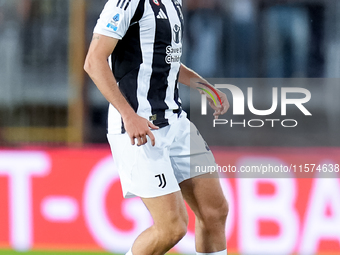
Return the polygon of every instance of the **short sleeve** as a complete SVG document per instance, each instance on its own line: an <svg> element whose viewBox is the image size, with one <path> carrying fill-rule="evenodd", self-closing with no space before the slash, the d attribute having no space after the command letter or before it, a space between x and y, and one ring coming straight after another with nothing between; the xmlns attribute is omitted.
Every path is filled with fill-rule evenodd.
<svg viewBox="0 0 340 255"><path fill-rule="evenodd" d="M138 6L139 2L138 0L108 0L100 16L94 29L94 33L100 34L118 39L122 39L126 33L130 25L132 19L135 13Z"/></svg>

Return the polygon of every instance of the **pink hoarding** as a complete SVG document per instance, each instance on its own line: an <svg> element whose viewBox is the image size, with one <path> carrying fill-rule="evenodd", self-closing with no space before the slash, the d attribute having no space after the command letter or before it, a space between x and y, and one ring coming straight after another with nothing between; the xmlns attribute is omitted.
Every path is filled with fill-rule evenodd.
<svg viewBox="0 0 340 255"><path fill-rule="evenodd" d="M138 198L123 200L118 175L108 147L82 149L55 148L8 150L0 150L0 248L9 248L23 251L33 249L88 250L106 250L123 254L129 249L135 237L152 222L148 212ZM229 177L220 179L224 193L228 199L230 208L226 230L229 251L247 254L314 254L318 252L340 254L340 186L338 166L340 162L340 149L330 148L295 149L291 148L212 148L222 175ZM181 253L194 253L194 214L189 210L189 232L173 251ZM259 168L263 173L263 178L249 178L246 173ZM267 178L267 172L271 171L275 174L275 166L277 171L291 170L274 178ZM228 167L236 171L227 173ZM327 178L321 178L327 170Z"/></svg>

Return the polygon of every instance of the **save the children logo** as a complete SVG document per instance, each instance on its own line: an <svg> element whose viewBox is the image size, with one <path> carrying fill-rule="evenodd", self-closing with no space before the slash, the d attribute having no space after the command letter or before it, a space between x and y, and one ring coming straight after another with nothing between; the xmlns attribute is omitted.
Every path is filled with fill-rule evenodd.
<svg viewBox="0 0 340 255"><path fill-rule="evenodd" d="M174 47L170 45L166 47L166 53L165 62L168 64L175 63L179 63L181 59L182 51L182 47Z"/></svg>
<svg viewBox="0 0 340 255"><path fill-rule="evenodd" d="M232 105L231 110L233 115L245 115L245 97L243 91L237 86L229 84L215 84L215 86L200 82L196 82L196 86L201 92L201 115L207 115L207 96L211 99L214 105L218 107L218 106L222 105L222 101L216 89L228 89L232 95ZM304 104L310 101L311 97L311 93L308 89L297 87L282 87L280 91L281 93L281 116L287 116L287 105L294 105L306 116L313 116L307 109ZM270 118L268 117L264 119L251 119L247 120L245 119L241 122L237 122L232 119L213 119L213 127L220 125L230 125L230 127L242 126L245 127L262 127L269 124L272 128L279 124L283 127L296 127L299 122L295 119L286 119ZM268 116L272 114L277 110L279 102L278 91L278 87L272 87L272 104L269 109L261 110L255 108L253 102L253 87L247 87L247 102L248 110L253 114L259 116ZM287 97L290 94L299 94L299 98L292 99Z"/></svg>

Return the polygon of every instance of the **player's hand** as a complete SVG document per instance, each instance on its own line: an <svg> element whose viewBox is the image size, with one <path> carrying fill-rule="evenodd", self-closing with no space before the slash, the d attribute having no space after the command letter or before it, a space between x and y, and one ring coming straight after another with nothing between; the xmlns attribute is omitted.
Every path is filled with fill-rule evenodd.
<svg viewBox="0 0 340 255"><path fill-rule="evenodd" d="M215 105L213 101L210 97L208 97L208 101L211 108L215 111L213 115L214 115L215 119L218 119L220 115L221 115L225 114L228 110L230 106L229 102L226 95L222 92L216 89L216 90L219 95L221 99L222 104L222 106L218 100L217 104L218 102L218 106Z"/></svg>
<svg viewBox="0 0 340 255"><path fill-rule="evenodd" d="M152 123L146 119L141 117L136 114L133 115L128 117L124 119L123 120L126 132L127 132L131 140L131 144L135 146L135 139L137 139L137 146L141 146L147 143L147 137L145 136L149 136L151 140L152 146L155 146L155 138L153 134L150 129L160 129Z"/></svg>

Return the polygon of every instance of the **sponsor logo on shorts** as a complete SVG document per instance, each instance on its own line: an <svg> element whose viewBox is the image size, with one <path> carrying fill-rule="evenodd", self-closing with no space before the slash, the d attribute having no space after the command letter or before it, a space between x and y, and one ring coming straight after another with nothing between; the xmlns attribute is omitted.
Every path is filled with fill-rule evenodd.
<svg viewBox="0 0 340 255"><path fill-rule="evenodd" d="M163 188L166 186L166 181L164 173L161 174L157 175L156 174L155 178L159 178L160 184L157 186Z"/></svg>

